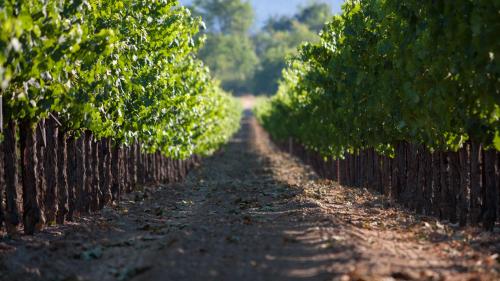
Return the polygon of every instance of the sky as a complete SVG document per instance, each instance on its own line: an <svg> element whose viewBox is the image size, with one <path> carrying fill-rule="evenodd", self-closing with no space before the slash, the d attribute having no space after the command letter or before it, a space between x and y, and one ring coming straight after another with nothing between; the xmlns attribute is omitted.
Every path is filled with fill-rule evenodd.
<svg viewBox="0 0 500 281"><path fill-rule="evenodd" d="M282 15L293 15L297 10L298 6L305 5L312 0L250 0L254 8L256 15L256 26L259 27L271 16ZM319 2L324 2L330 4L334 13L339 13L343 0L316 0ZM182 4L186 5L191 3L191 0L179 0Z"/></svg>

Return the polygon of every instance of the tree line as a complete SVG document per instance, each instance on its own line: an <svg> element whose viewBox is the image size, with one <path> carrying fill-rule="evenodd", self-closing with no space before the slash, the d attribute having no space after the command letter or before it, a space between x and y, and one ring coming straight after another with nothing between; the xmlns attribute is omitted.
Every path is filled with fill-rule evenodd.
<svg viewBox="0 0 500 281"><path fill-rule="evenodd" d="M304 41L316 41L320 39L317 35L323 25L331 16L331 7L327 4L319 2L311 2L299 8L296 14L271 17L261 27L253 28L255 14L250 2L239 0L194 0L189 7L194 14L204 19L206 29L203 33L207 36L206 43L199 51L199 56L210 68L214 76L220 80L223 88L236 94L247 93L253 93L259 95L271 95L276 92L282 71L286 66L286 57L296 53L296 48Z"/></svg>

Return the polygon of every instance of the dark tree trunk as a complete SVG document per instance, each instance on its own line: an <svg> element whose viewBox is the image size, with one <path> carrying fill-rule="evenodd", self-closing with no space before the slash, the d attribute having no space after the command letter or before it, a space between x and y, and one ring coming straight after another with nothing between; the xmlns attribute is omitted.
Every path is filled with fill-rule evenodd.
<svg viewBox="0 0 500 281"><path fill-rule="evenodd" d="M137 172L136 151L136 147L135 143L130 146L129 151L128 161L129 165L128 164L129 171L129 175L130 187L131 191L136 189L137 181Z"/></svg>
<svg viewBox="0 0 500 281"><path fill-rule="evenodd" d="M424 147L418 145L412 146L416 151L414 168L416 176L414 180L416 181L414 186L416 195L415 209L417 213L422 214L424 209L425 201L424 200L425 183L424 170L423 161L425 157L424 154ZM409 181L413 181L410 177Z"/></svg>
<svg viewBox="0 0 500 281"><path fill-rule="evenodd" d="M182 160L179 160L181 167L181 179L180 179L181 181L185 179L187 174L187 172L186 161Z"/></svg>
<svg viewBox="0 0 500 281"><path fill-rule="evenodd" d="M178 170L179 172L178 161L173 159L172 160L172 173L173 179L172 177L173 182L177 182L178 180L179 175Z"/></svg>
<svg viewBox="0 0 500 281"><path fill-rule="evenodd" d="M37 182L38 196L39 201L38 202L43 218L47 210L49 208L45 206L45 201L47 189L46 181L45 164L46 137L45 126L45 120L41 120L37 125L35 131L36 143L35 150L37 159L35 168L37 174L36 178Z"/></svg>
<svg viewBox="0 0 500 281"><path fill-rule="evenodd" d="M85 158L84 162L85 172L85 183L83 187L83 191L82 204L83 207L82 212L86 213L90 213L90 208L92 199L92 195L93 173L94 173L92 163L92 135L89 131L84 134L84 150Z"/></svg>
<svg viewBox="0 0 500 281"><path fill-rule="evenodd" d="M165 183L164 176L164 158L162 154L160 152L158 160L159 172L159 180L161 184Z"/></svg>
<svg viewBox="0 0 500 281"><path fill-rule="evenodd" d="M469 206L468 197L468 190L470 190L469 175L469 169L470 165L468 160L469 150L469 144L466 144L463 148L458 151L458 155L459 163L458 161L457 171L459 174L459 184L457 192L457 203L458 219L460 226L465 226L467 223L468 212Z"/></svg>
<svg viewBox="0 0 500 281"><path fill-rule="evenodd" d="M496 178L496 150L489 150L487 151L483 151L484 159L484 199L484 203L482 213L482 219L484 228L488 230L493 230L497 217L497 202L498 198Z"/></svg>
<svg viewBox="0 0 500 281"><path fill-rule="evenodd" d="M120 171L119 170L120 176L119 180L120 190L120 197L118 198L121 198L121 194L122 194L126 191L125 187L126 179L126 172L124 167L125 163L123 156L124 156L124 148L120 146L118 149L118 163Z"/></svg>
<svg viewBox="0 0 500 281"><path fill-rule="evenodd" d="M86 153L85 137L81 135L76 141L75 151L76 165L75 199L76 211L80 214L85 211L85 188L87 183L86 170Z"/></svg>
<svg viewBox="0 0 500 281"><path fill-rule="evenodd" d="M80 143L72 136L67 139L67 165L68 187L68 209L67 220L72 221L77 210L79 206L77 202L78 195L81 193L80 187L82 178L81 171L81 157L82 151L77 148L77 143Z"/></svg>
<svg viewBox="0 0 500 281"><path fill-rule="evenodd" d="M99 157L100 174L99 175L100 185L99 185L101 192L101 200L99 200L99 206L101 209L106 205L110 203L112 199L111 190L111 180L112 176L111 171L111 165L110 161L111 159L111 155L110 144L108 139L102 139L101 142Z"/></svg>
<svg viewBox="0 0 500 281"><path fill-rule="evenodd" d="M5 192L5 180L4 157L4 142L0 140L0 230L2 229L4 221L5 221L4 202L3 196ZM4 125L3 116L3 103L2 96L0 93L0 134L4 135L3 134Z"/></svg>
<svg viewBox="0 0 500 281"><path fill-rule="evenodd" d="M481 212L483 199L482 192L482 171L481 167L482 159L482 150L481 145L475 142L471 142L470 163L470 220L472 224L479 224L481 217Z"/></svg>
<svg viewBox="0 0 500 281"><path fill-rule="evenodd" d="M146 168L147 173L146 176L147 180L147 184L151 184L154 180L153 178L152 167L152 158L150 153L147 153L146 156L146 163L147 169Z"/></svg>
<svg viewBox="0 0 500 281"><path fill-rule="evenodd" d="M433 214L439 217L440 216L441 200L441 153L435 152L432 155L432 210Z"/></svg>
<svg viewBox="0 0 500 281"><path fill-rule="evenodd" d="M0 160L1 158L0 165L0 230L2 230L5 219L5 215L4 208L5 210L4 197L3 199L5 192L5 177L4 160L3 162L4 156L4 142L0 140ZM3 125L1 109L1 95L0 97L0 134L3 134Z"/></svg>
<svg viewBox="0 0 500 281"><path fill-rule="evenodd" d="M373 167L371 179L372 183L373 189L381 193L382 194L384 194L383 186L380 179L381 175L380 162L379 156L376 154L374 150L371 151L372 154L371 157L372 157L372 163Z"/></svg>
<svg viewBox="0 0 500 281"><path fill-rule="evenodd" d="M440 185L441 189L440 196L440 219L448 219L451 217L450 213L450 209L451 202L449 202L450 198L449 193L449 186L450 188L449 179L449 161L448 156L446 152L440 152L440 179L441 183Z"/></svg>
<svg viewBox="0 0 500 281"><path fill-rule="evenodd" d="M124 146L122 150L122 169L123 173L124 185L125 192L129 193L132 191L130 177L130 173L129 165L130 167L129 157L130 153L129 152L129 147Z"/></svg>
<svg viewBox="0 0 500 281"><path fill-rule="evenodd" d="M150 153L149 155L148 153L149 161L149 168L150 184L155 184L156 182L155 165L155 155L154 153Z"/></svg>
<svg viewBox="0 0 500 281"><path fill-rule="evenodd" d="M448 152L449 170L449 186L447 192L448 204L449 204L448 208L449 218L450 222L455 223L457 222L457 196L459 192L460 188L460 179L459 164L459 160L458 153L454 152Z"/></svg>
<svg viewBox="0 0 500 281"><path fill-rule="evenodd" d="M404 191L401 198L402 202L405 206L409 207L416 211L418 203L417 184L417 169L418 171L417 163L418 159L417 158L417 150L415 144L407 144L405 149L406 159L404 160L406 164L404 170L406 170L406 174L409 180L403 180Z"/></svg>
<svg viewBox="0 0 500 281"><path fill-rule="evenodd" d="M173 182L177 182L178 180L178 161L173 159L172 160L172 180Z"/></svg>
<svg viewBox="0 0 500 281"><path fill-rule="evenodd" d="M100 196L98 200L99 204L99 209L101 209L106 205L104 202L104 197L106 192L105 181L106 168L105 155L105 140L104 138L100 140L99 141L98 150L99 150L98 154L99 158L98 160L99 164L98 170L99 172L99 192Z"/></svg>
<svg viewBox="0 0 500 281"><path fill-rule="evenodd" d="M149 155L146 151L143 156L144 162L144 173L145 183L146 185L150 183L151 179L150 174L150 162Z"/></svg>
<svg viewBox="0 0 500 281"><path fill-rule="evenodd" d="M354 176L353 178L355 187L360 187L361 185L362 174L360 169L362 156L362 152L358 151L356 151L353 156L353 160L354 167L353 165Z"/></svg>
<svg viewBox="0 0 500 281"><path fill-rule="evenodd" d="M408 168L408 154L409 146L406 142L402 142L397 146L399 147L398 158L398 167L397 178L399 190L399 195L398 199L403 199L403 203L408 207L408 201L404 199L406 199L408 195L412 193L409 191L407 179L408 171L407 166Z"/></svg>
<svg viewBox="0 0 500 281"><path fill-rule="evenodd" d="M500 217L500 151L496 151L496 180L495 178L496 186L496 191L498 196L497 199L497 219L499 219Z"/></svg>
<svg viewBox="0 0 500 281"><path fill-rule="evenodd" d="M349 183L349 174L348 155L347 156L346 154L345 159L342 160L342 185L348 185Z"/></svg>
<svg viewBox="0 0 500 281"><path fill-rule="evenodd" d="M391 176L392 172L392 160L390 157L384 156L382 157L384 173L382 184L383 182L384 188L384 194L388 196L392 196L392 180Z"/></svg>
<svg viewBox="0 0 500 281"><path fill-rule="evenodd" d="M161 174L161 157L160 153L157 152L155 155L156 169L157 184L161 184L162 183Z"/></svg>
<svg viewBox="0 0 500 281"><path fill-rule="evenodd" d="M106 174L106 192L104 196L106 201L105 204L111 203L113 199L112 188L113 183L113 179L112 152L112 143L110 139L107 139L106 144Z"/></svg>
<svg viewBox="0 0 500 281"><path fill-rule="evenodd" d="M22 177L23 203L23 221L25 234L30 235L42 228L44 221L42 212L40 206L40 192L37 179L38 177L36 168L38 163L36 151L37 143L36 134L29 121L22 121L20 128L20 141L22 157L21 173Z"/></svg>
<svg viewBox="0 0 500 281"><path fill-rule="evenodd" d="M183 176L183 169L182 160L178 160L180 159L176 160L177 164L177 177L176 181L178 182L182 180Z"/></svg>
<svg viewBox="0 0 500 281"><path fill-rule="evenodd" d="M4 144L3 142L4 152L3 159L5 171L5 189L6 199L5 206L6 204L5 213L5 223L8 234L15 234L20 223L20 219L18 203L18 173L19 161L16 136L17 129L17 125L15 121L8 121L6 130L4 132Z"/></svg>
<svg viewBox="0 0 500 281"><path fill-rule="evenodd" d="M112 169L112 186L111 190L112 194L112 199L114 202L118 202L120 194L120 174L119 155L120 153L118 145L115 144L112 149L112 157L111 161Z"/></svg>
<svg viewBox="0 0 500 281"><path fill-rule="evenodd" d="M350 154L347 154L345 160L344 164L346 165L344 167L345 171L345 185L347 186L351 186L351 158Z"/></svg>
<svg viewBox="0 0 500 281"><path fill-rule="evenodd" d="M400 159L401 157L399 153L399 149L397 147L396 152L396 157L393 159L391 159L391 197L396 200L400 198L400 193L401 189L399 181L399 166Z"/></svg>
<svg viewBox="0 0 500 281"><path fill-rule="evenodd" d="M58 211L57 198L57 185L58 187L57 178L58 171L57 166L57 161L58 155L57 151L58 141L58 128L56 123L54 119L51 118L46 121L46 150L44 165L45 165L46 181L45 208L45 213L46 219L48 224L53 224L56 220L56 215Z"/></svg>
<svg viewBox="0 0 500 281"><path fill-rule="evenodd" d="M137 144L137 149L136 147L137 154L136 152L137 172L137 181L138 185L144 185L144 164L141 150L139 144Z"/></svg>
<svg viewBox="0 0 500 281"><path fill-rule="evenodd" d="M143 173L144 171L144 183L145 185L149 184L150 180L149 171L149 154L148 154L145 152L142 156L144 168Z"/></svg>
<svg viewBox="0 0 500 281"><path fill-rule="evenodd" d="M136 161L137 169L136 167L137 179L137 185L142 185L144 181L143 174L143 166L141 154L141 147L139 143L136 143Z"/></svg>
<svg viewBox="0 0 500 281"><path fill-rule="evenodd" d="M68 159L67 154L67 140L65 132L61 128L58 132L57 160L57 171L58 175L57 186L57 192L58 198L57 202L58 206L58 211L56 215L56 222L59 224L64 224L66 216L69 210L68 200L69 194L69 190L67 172Z"/></svg>
<svg viewBox="0 0 500 281"><path fill-rule="evenodd" d="M95 140L91 140L92 150L92 165L93 169L92 176L92 184L91 189L92 191L91 210L95 212L99 210L100 203L99 201L101 197L100 180L100 163L99 159L100 149L100 142Z"/></svg>
<svg viewBox="0 0 500 281"><path fill-rule="evenodd" d="M367 186L373 190L379 191L376 179L376 166L374 153L373 149L370 149L366 151L368 167L367 176Z"/></svg>
<svg viewBox="0 0 500 281"><path fill-rule="evenodd" d="M154 155L155 159L155 170L156 184L159 184L161 182L160 169L160 155L157 151Z"/></svg>
<svg viewBox="0 0 500 281"><path fill-rule="evenodd" d="M167 174L168 182L171 183L172 181L172 161L169 157L167 160L166 166L167 164Z"/></svg>
<svg viewBox="0 0 500 281"><path fill-rule="evenodd" d="M349 162L350 168L349 166L350 175L349 184L350 186L354 186L355 185L356 177L356 167L355 162L356 158L355 154L350 154Z"/></svg>
<svg viewBox="0 0 500 281"><path fill-rule="evenodd" d="M424 151L423 157L424 156L422 164L423 166L423 171L425 180L423 184L424 184L424 192L423 190L424 198L424 215L430 215L432 212L432 203L433 197L432 199L433 191L433 160L431 152L427 149L423 147Z"/></svg>

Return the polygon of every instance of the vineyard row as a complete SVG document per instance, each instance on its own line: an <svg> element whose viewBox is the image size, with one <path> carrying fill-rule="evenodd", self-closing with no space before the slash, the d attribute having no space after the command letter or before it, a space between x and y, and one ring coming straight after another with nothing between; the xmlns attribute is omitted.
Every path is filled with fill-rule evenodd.
<svg viewBox="0 0 500 281"><path fill-rule="evenodd" d="M499 218L500 190L498 158L500 147L500 46L498 38L500 2L490 0L426 1L418 0L346 0L341 14L336 16L322 28L319 42L305 44L299 48L298 55L290 60L289 67L285 70L277 95L259 105L256 110L257 118L277 142L287 142L292 139L301 156L310 155L317 169L344 184L369 187L384 193L421 213L430 214L464 225L468 222L491 229Z"/></svg>
<svg viewBox="0 0 500 281"><path fill-rule="evenodd" d="M39 123L36 130L27 129L15 122L9 122L4 133L5 139L0 148L0 196L6 195L0 198L0 202L5 200L5 206L0 206L0 226L4 223L8 234L16 234L22 225L26 234L32 234L47 226L73 221L76 216L96 212L106 206L119 203L122 194L131 192L141 187L176 182L184 179L190 169L200 160L194 156L184 160L175 160L164 156L159 152L152 154L142 153L139 143L128 146L121 146L106 138L98 140L89 132L78 138L68 137L64 132L60 132L55 119L48 119Z"/></svg>
<svg viewBox="0 0 500 281"><path fill-rule="evenodd" d="M144 184L176 181L184 177L187 169L200 157L210 155L226 142L239 127L241 107L231 95L223 91L211 76L209 70L196 56L205 38L198 33L203 24L200 18L194 16L177 1L104 0L86 1L45 0L0 1L0 113L1 144L0 209L0 228L3 221L8 231L13 233L22 225L26 234L33 234L44 226L71 220L77 215L95 211L112 202L119 202L121 194Z"/></svg>
<svg viewBox="0 0 500 281"><path fill-rule="evenodd" d="M304 162L312 166L320 176L336 181L343 185L369 189L380 193L400 203L404 206L420 214L439 218L461 226L482 224L484 228L492 230L500 216L500 152L492 150L485 150L478 144L467 143L457 152L432 152L422 146L412 145L408 143L400 143L397 147L397 153L395 158L384 156L371 149L360 151L356 154L347 154L344 159L325 158L316 152L308 150L290 138L289 142L279 143L282 149L301 158Z"/></svg>

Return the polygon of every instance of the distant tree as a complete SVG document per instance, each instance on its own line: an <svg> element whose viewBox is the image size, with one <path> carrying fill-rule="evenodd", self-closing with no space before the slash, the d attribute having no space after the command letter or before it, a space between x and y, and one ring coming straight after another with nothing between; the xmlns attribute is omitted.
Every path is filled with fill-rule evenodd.
<svg viewBox="0 0 500 281"><path fill-rule="evenodd" d="M286 65L286 58L295 54L297 47L304 42L313 42L318 40L318 33L326 22L330 20L332 16L331 7L327 4L314 1L310 1L308 5L301 7L296 15L269 18L260 32L253 37L255 43L257 56L259 57L260 63L255 73L253 81L253 93L271 95L277 91L278 85L282 72Z"/></svg>
<svg viewBox="0 0 500 281"><path fill-rule="evenodd" d="M193 2L192 9L194 13L201 16L207 26L208 32L212 33L233 34L246 34L252 26L254 19L254 12L252 6L248 1L236 0L194 0Z"/></svg>
<svg viewBox="0 0 500 281"><path fill-rule="evenodd" d="M314 41L318 39L317 34L332 15L330 5L312 1L308 5L300 7L296 15L269 18L260 31L250 36L250 29L254 20L254 12L249 1L245 0L193 0L191 9L194 14L201 16L206 24L206 32L207 38L204 45L199 52L199 56L210 68L215 77L220 80L223 88L236 94L244 92L252 91L256 94L265 94L270 95L276 92L281 73L286 64L286 57L295 54L298 45L306 41Z"/></svg>
<svg viewBox="0 0 500 281"><path fill-rule="evenodd" d="M253 43L248 36L237 36L229 34L211 34L207 39L204 46L200 51L199 55L210 68L215 77L220 80L223 88L236 94L251 91L249 83L254 75L255 69L258 63L258 60Z"/></svg>
<svg viewBox="0 0 500 281"><path fill-rule="evenodd" d="M254 14L253 9L248 1L236 0L195 0L191 9L193 13L202 17L207 27L206 32L207 38L204 46L200 49L199 56L210 68L215 77L220 80L223 88L236 94L249 91L251 81L258 63L258 59L255 53L255 47L249 36L249 32L254 20Z"/></svg>
<svg viewBox="0 0 500 281"><path fill-rule="evenodd" d="M286 16L279 16L281 17L273 18L275 17L270 17L265 23L262 29L268 32L277 31L291 31L293 26L293 23L294 19L290 17Z"/></svg>
<svg viewBox="0 0 500 281"><path fill-rule="evenodd" d="M283 69L285 68L287 56L294 55L297 49L297 46L306 41L311 42L318 40L317 34L309 29L306 25L292 19L290 30L277 30L269 29L269 31L257 33L253 38L256 46L257 55L260 59L260 63L255 73L253 81L253 92L257 94L273 95L277 90L279 81Z"/></svg>
<svg viewBox="0 0 500 281"><path fill-rule="evenodd" d="M316 32L320 31L326 22L330 20L332 16L332 9L330 5L326 3L312 2L310 4L301 8L295 17L298 21L308 26L312 30Z"/></svg>

